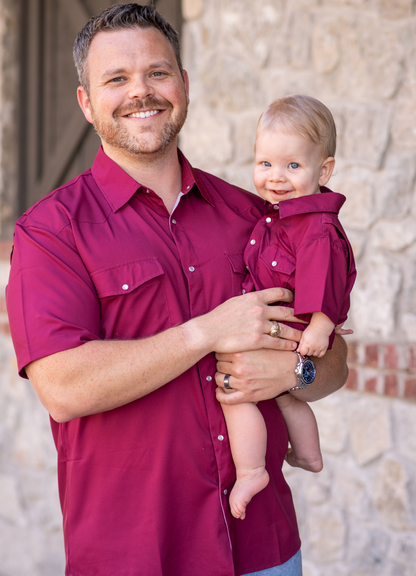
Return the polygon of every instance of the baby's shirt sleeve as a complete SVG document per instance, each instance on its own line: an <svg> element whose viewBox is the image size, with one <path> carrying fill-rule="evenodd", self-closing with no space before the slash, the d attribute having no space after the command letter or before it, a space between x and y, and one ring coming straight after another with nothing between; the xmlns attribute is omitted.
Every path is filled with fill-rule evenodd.
<svg viewBox="0 0 416 576"><path fill-rule="evenodd" d="M326 235L309 241L299 247L296 256L296 282L294 302L294 313L299 318L309 320L311 313L322 312L336 325L345 320L349 305L349 292L347 288L348 260L348 249L345 240L338 237L335 228L333 234ZM302 315L308 315L306 319Z"/></svg>

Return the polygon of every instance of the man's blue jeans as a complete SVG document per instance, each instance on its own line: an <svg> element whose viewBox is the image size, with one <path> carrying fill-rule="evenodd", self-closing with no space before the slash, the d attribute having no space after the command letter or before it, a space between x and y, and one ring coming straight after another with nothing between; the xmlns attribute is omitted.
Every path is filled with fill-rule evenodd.
<svg viewBox="0 0 416 576"><path fill-rule="evenodd" d="M301 551L299 550L291 559L282 565L274 567L261 571L244 575L245 576L302 576L302 570Z"/></svg>

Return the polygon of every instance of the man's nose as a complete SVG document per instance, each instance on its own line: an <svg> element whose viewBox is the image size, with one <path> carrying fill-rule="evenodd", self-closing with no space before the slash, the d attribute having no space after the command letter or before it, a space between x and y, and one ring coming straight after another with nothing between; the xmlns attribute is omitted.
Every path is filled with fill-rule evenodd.
<svg viewBox="0 0 416 576"><path fill-rule="evenodd" d="M146 97L154 95L155 91L151 83L147 77L143 76L137 76L132 79L129 86L128 95L130 99L140 99L144 100Z"/></svg>

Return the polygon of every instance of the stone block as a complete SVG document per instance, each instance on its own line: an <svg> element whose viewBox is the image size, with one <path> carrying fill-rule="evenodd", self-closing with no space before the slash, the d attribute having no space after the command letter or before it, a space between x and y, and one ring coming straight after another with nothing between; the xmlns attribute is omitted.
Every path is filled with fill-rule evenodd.
<svg viewBox="0 0 416 576"><path fill-rule="evenodd" d="M345 556L346 533L347 531L344 517L341 510L331 505L326 505L317 507L310 507L307 518L307 536L312 558L320 563L327 563L342 560Z"/></svg>
<svg viewBox="0 0 416 576"><path fill-rule="evenodd" d="M342 223L350 230L364 232L368 230L376 219L377 215L375 208L375 198L374 175L372 171L368 169L356 166L352 167L343 162L337 162L336 174L331 178L330 187L336 191L345 195L347 199L340 212L340 218Z"/></svg>
<svg viewBox="0 0 416 576"><path fill-rule="evenodd" d="M188 120L181 134L180 141L180 145L185 154L193 165L199 168L208 170L213 165L220 165L228 162L232 159L233 153L232 135L231 124L222 115L205 108L197 107L190 111Z"/></svg>
<svg viewBox="0 0 416 576"><path fill-rule="evenodd" d="M413 527L411 522L409 497L407 489L408 478L402 465L398 460L389 459L381 461L378 470L376 481L374 487L374 502L386 526L393 530L409 530Z"/></svg>
<svg viewBox="0 0 416 576"><path fill-rule="evenodd" d="M398 147L403 148L414 148L416 145L416 103L410 101L405 101L396 106L393 119L391 132L394 144Z"/></svg>
<svg viewBox="0 0 416 576"><path fill-rule="evenodd" d="M389 99L395 93L400 83L403 65L403 51L396 28L388 22L374 18L372 14L361 11L335 9L321 13L316 22L312 40L312 49L314 65L317 73L322 73L322 87L326 92L335 93L343 97L356 99L365 98Z"/></svg>
<svg viewBox="0 0 416 576"><path fill-rule="evenodd" d="M204 4L203 0L182 0L181 4L182 6L182 15L185 20L190 20L195 19L201 16L203 9L203 4Z"/></svg>
<svg viewBox="0 0 416 576"><path fill-rule="evenodd" d="M199 74L199 81L201 85L201 98L207 106L217 109L233 112L239 112L244 111L254 106L262 108L266 106L262 93L258 88L259 83L257 71L240 55L226 51L219 51L213 55Z"/></svg>
<svg viewBox="0 0 416 576"><path fill-rule="evenodd" d="M385 531L372 528L362 527L352 524L349 535L348 548L348 564L350 568L350 574L354 574L354 576L370 576L383 575L383 571L388 555L391 538L389 534Z"/></svg>
<svg viewBox="0 0 416 576"><path fill-rule="evenodd" d="M367 260L362 262L351 298L352 303L350 316L354 323L355 334L357 338L369 339L369 338L389 340L395 332L396 311L403 275L400 263L393 259L389 258L383 253L379 253L374 251Z"/></svg>
<svg viewBox="0 0 416 576"><path fill-rule="evenodd" d="M2 474L0 474L0 515L3 519L7 520L13 524L19 526L25 526L25 519L19 496L17 482L13 476Z"/></svg>
<svg viewBox="0 0 416 576"><path fill-rule="evenodd" d="M254 111L249 111L238 116L233 133L234 146L235 152L235 157L238 164L250 163L253 168L254 162L254 149L256 129L259 118L263 110L259 109Z"/></svg>
<svg viewBox="0 0 416 576"><path fill-rule="evenodd" d="M230 45L240 53L245 53L247 57L255 67L264 66L268 58L271 46L278 38L282 39L284 21L282 16L284 4L282 0L265 0L262 4L261 9L256 10L250 0L229 0L220 3L219 18L219 24L222 38L230 42Z"/></svg>
<svg viewBox="0 0 416 576"><path fill-rule="evenodd" d="M414 432L416 417L416 402L397 401L392 404L393 417L398 454L408 459L416 465L416 436ZM413 379L412 388L415 394L412 399L416 399L416 379Z"/></svg>
<svg viewBox="0 0 416 576"><path fill-rule="evenodd" d="M342 453L345 449L348 436L347 423L344 401L344 397L342 393L336 393L319 401L310 403L317 420L319 431L321 447L322 451L334 454Z"/></svg>
<svg viewBox="0 0 416 576"><path fill-rule="evenodd" d="M362 466L381 456L392 447L391 424L390 410L388 402L383 398L365 394L367 395L357 396L356 401L348 404L348 418L352 453L357 463Z"/></svg>
<svg viewBox="0 0 416 576"><path fill-rule="evenodd" d="M412 342L416 341L416 313L408 313L406 312L401 315L400 328L406 340Z"/></svg>
<svg viewBox="0 0 416 576"><path fill-rule="evenodd" d="M349 455L345 455L342 459L337 461L334 467L333 490L333 500L338 506L344 510L350 521L357 525L370 522L374 516L375 509L369 493L367 476Z"/></svg>
<svg viewBox="0 0 416 576"><path fill-rule="evenodd" d="M400 252L407 248L416 242L416 220L410 216L402 220L389 221L383 219L376 223L372 231L374 247L384 250L395 252Z"/></svg>
<svg viewBox="0 0 416 576"><path fill-rule="evenodd" d="M375 198L375 209L378 215L389 220L394 219L403 219L409 214L412 208L413 197L416 166L416 157L413 151L401 151L400 154L397 150L392 149L386 158L384 168L373 176L378 192Z"/></svg>
<svg viewBox="0 0 416 576"><path fill-rule="evenodd" d="M385 152L387 147L390 133L391 111L389 106L372 103L368 104L349 103L344 105L339 109L338 113L343 115L343 128L339 132L338 147L339 155L349 161L354 160L357 164L367 165L375 170L380 167Z"/></svg>
<svg viewBox="0 0 416 576"><path fill-rule="evenodd" d="M396 0L392 3L391 0L377 0L376 5L381 17L390 20L409 18L414 15L414 4L413 0Z"/></svg>

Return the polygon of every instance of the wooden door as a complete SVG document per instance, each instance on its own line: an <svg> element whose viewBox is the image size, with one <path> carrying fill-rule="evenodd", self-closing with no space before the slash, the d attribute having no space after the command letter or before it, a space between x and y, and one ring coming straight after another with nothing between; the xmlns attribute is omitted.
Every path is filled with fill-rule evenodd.
<svg viewBox="0 0 416 576"><path fill-rule="evenodd" d="M108 0L23 0L23 10L21 54L22 53L19 145L20 150L19 167L19 209L20 213L54 189L91 166L99 146L100 142L91 125L85 119L76 101L77 75L72 59L72 47L76 35L92 15L98 13L113 3ZM179 31L182 24L180 0L154 0L153 3L162 15Z"/></svg>

